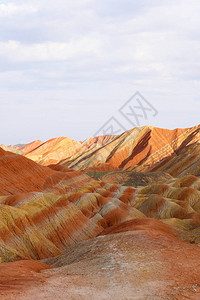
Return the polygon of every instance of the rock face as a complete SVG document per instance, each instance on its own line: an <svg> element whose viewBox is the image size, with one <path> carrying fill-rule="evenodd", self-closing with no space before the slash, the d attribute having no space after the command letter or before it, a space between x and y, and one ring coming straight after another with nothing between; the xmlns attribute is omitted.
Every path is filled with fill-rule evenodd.
<svg viewBox="0 0 200 300"><path fill-rule="evenodd" d="M62 161L61 163L71 168L92 171L106 171L105 166L109 166L107 170L124 169L128 169L138 171L145 171L149 170L164 159L169 160L175 156L179 155L187 147L192 147L200 142L200 125L192 128L184 129L167 130L149 126L140 127L127 131L120 135L110 140L99 148L94 150L92 149L82 153L78 153L67 159Z"/></svg>
<svg viewBox="0 0 200 300"><path fill-rule="evenodd" d="M159 171L163 172L164 171L169 173L173 176L176 177L180 177L184 176L188 174L192 174L198 176L200 176L200 146L199 142L196 142L190 145L186 145L185 147L181 148L170 156L162 159L162 160L150 168L149 171Z"/></svg>
<svg viewBox="0 0 200 300"><path fill-rule="evenodd" d="M76 170L84 170L88 172L116 170L128 169L132 171L144 172L148 171L157 170L168 170L169 162L173 160L172 165L178 157L185 156L184 164L191 166L190 155L192 151L199 152L200 132L200 125L191 128L170 130L147 126L140 127L129 130L120 135L108 135L89 138L82 142L78 142L66 137L61 137L52 139L44 143L40 141L36 141L23 147L8 147L4 146L4 149L19 153L42 165L48 165L58 163ZM194 165L190 171L193 173ZM193 174L196 175L196 169ZM187 165L183 171L187 169ZM186 152L187 158L185 157Z"/></svg>
<svg viewBox="0 0 200 300"><path fill-rule="evenodd" d="M20 149L23 153L23 155L43 165L47 165L51 164L60 163L64 164L65 161L69 159L75 155L86 154L87 152L94 151L100 148L111 141L116 137L114 136L98 136L100 137L89 138L82 142L77 142L66 137L55 138L48 141L37 146L37 148L35 144L31 145L25 147ZM32 147L28 152L27 149L31 146Z"/></svg>

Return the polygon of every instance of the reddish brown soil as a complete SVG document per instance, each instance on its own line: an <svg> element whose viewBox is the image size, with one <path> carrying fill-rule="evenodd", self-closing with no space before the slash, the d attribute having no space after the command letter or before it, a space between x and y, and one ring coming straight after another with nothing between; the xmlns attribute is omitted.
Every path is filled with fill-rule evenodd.
<svg viewBox="0 0 200 300"><path fill-rule="evenodd" d="M8 263L0 263L0 299L13 299L22 293L23 290L31 285L33 287L39 284L44 284L46 276L45 274L39 273L43 270L51 268L42 262L31 260L24 260Z"/></svg>
<svg viewBox="0 0 200 300"><path fill-rule="evenodd" d="M116 170L125 169L140 171L155 170L164 170L172 175L182 172L186 174L188 173L188 166L191 174L198 175L199 173L199 159L195 161L196 153L191 155L193 149L189 148L196 143L199 145L200 139L200 125L191 128L170 130L149 126L140 127L129 130L118 136L112 137L104 141L102 136L103 146L97 146L96 138L91 138L89 143L84 142L82 146L86 147L86 150L82 151L80 156L79 150L72 158L69 156L62 160L61 163L77 170L87 170L87 172ZM170 166L172 160L176 160L176 167ZM186 159L184 151L188 148L190 149ZM199 149L194 150L199 154ZM179 161L177 157L181 156Z"/></svg>

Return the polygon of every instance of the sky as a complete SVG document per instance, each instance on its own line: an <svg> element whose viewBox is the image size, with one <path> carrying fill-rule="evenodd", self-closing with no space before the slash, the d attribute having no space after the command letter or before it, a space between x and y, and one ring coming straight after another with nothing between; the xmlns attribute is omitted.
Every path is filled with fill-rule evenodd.
<svg viewBox="0 0 200 300"><path fill-rule="evenodd" d="M39 139L45 141L53 137L66 136L76 140L83 140L88 137L103 133L109 133L109 127L113 133L118 131L116 126L120 126L122 130L127 130L135 126L148 125L172 129L178 127L189 127L199 124L200 98L200 1L188 0L78 0L71 1L65 0L32 0L0 1L0 124L1 128L0 143L8 145L28 142ZM132 105L132 113L125 111L130 110Z"/></svg>

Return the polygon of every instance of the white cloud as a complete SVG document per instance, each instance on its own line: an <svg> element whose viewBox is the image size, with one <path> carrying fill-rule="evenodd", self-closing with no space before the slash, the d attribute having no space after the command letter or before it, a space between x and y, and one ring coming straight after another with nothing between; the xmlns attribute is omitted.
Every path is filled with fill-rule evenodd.
<svg viewBox="0 0 200 300"><path fill-rule="evenodd" d="M11 17L15 15L25 14L29 14L36 13L38 10L36 6L28 4L21 4L23 5L17 4L10 2L11 3L4 4L0 4L0 18L5 17Z"/></svg>
<svg viewBox="0 0 200 300"><path fill-rule="evenodd" d="M94 38L81 38L81 39L68 42L69 43L57 42L46 42L38 44L26 45L16 41L0 42L0 56L4 57L11 61L16 62L26 62L47 61L60 61L73 59L77 58L79 59L85 55L87 56L89 55L94 56L98 56L100 44L98 40Z"/></svg>

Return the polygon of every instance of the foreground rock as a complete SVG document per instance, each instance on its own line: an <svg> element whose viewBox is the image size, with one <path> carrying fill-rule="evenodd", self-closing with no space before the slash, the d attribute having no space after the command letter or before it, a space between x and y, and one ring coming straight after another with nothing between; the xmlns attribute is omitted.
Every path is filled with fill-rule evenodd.
<svg viewBox="0 0 200 300"><path fill-rule="evenodd" d="M38 261L30 260L23 260L10 263L0 263L0 299L4 300L9 299L16 299L26 288L30 286L35 287L39 284L42 284L46 282L45 279L48 276L40 273L42 270L50 268L49 266L42 263ZM38 295L38 299L40 299L39 297Z"/></svg>
<svg viewBox="0 0 200 300"><path fill-rule="evenodd" d="M2 300L25 299L35 300L36 299L70 299L91 300L95 299L100 300L130 300L134 299L141 300L182 299L199 299L200 291L200 251L199 247L177 240L167 226L159 226L155 220L155 224L150 224L132 231L106 235L82 242L77 246L65 250L63 254L57 257L43 261L54 268L42 271L41 275L42 281L35 287L35 281L26 281L16 289L19 292L9 296L4 292L1 297Z"/></svg>

